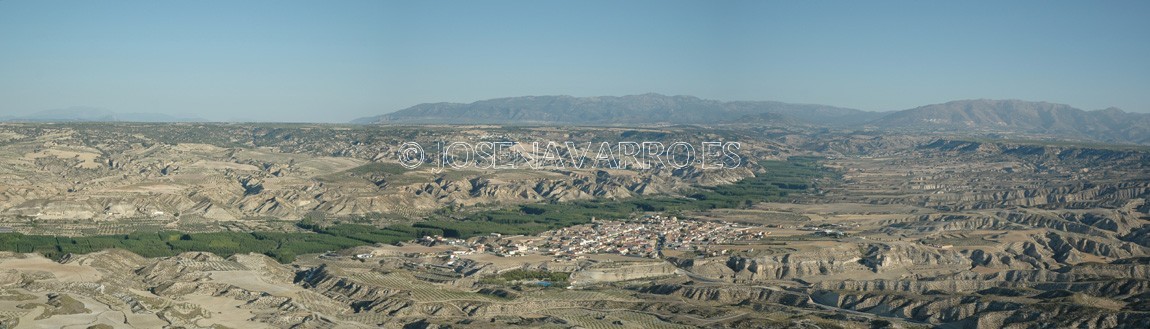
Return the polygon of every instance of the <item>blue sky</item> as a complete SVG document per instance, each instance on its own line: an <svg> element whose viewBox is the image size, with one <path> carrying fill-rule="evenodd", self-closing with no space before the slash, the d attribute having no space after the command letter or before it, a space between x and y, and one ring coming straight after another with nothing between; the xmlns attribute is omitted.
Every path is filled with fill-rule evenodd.
<svg viewBox="0 0 1150 329"><path fill-rule="evenodd" d="M467 102L491 98L530 95L625 95L652 92L724 100L773 100L887 111L959 99L992 98L1059 102L1089 110L1114 106L1129 111L1150 112L1150 2L1146 1L524 1L58 1L0 0L0 116L79 106L102 108L122 113L153 112L226 120L343 122L359 117L386 113L424 102Z"/></svg>

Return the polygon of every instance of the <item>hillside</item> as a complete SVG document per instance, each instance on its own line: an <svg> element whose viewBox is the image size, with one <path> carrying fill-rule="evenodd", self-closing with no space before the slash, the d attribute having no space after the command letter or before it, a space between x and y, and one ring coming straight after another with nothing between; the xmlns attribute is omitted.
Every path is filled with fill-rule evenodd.
<svg viewBox="0 0 1150 329"><path fill-rule="evenodd" d="M469 103L426 103L391 113L354 120L357 124L490 124L611 126L645 124L750 124L858 128L865 127L896 131L935 131L960 133L1042 135L1062 139L1087 140L1111 143L1150 144L1150 114L1124 112L1115 108L1087 112L1064 104L1015 100L961 100L891 112L874 112L823 105L786 103L770 101L748 101L726 102L702 99L690 96L666 96L658 93L617 97L526 96L485 100Z"/></svg>
<svg viewBox="0 0 1150 329"><path fill-rule="evenodd" d="M759 123L828 125L835 126L861 123L878 117L879 113L823 105L795 104L776 102L724 102L687 96L669 96L657 94L645 94L617 97L528 96L485 100L467 104L455 103L432 103L422 104L388 114L358 119L352 122L364 124L389 123L418 124L560 124L583 125Z"/></svg>
<svg viewBox="0 0 1150 329"><path fill-rule="evenodd" d="M1092 111L1086 111L1063 104L1014 100L983 100L965 100L929 105L892 113L872 122L875 126L891 129L905 128L939 130L963 130L1046 134L1064 137L1084 138L1106 142L1133 143L1145 144L1150 142L1150 114L1130 113L1114 108Z"/></svg>
<svg viewBox="0 0 1150 329"><path fill-rule="evenodd" d="M175 116L161 113L119 113L104 109L91 107L70 107L59 109L45 110L21 116L0 116L0 122L203 122L208 120L196 117Z"/></svg>

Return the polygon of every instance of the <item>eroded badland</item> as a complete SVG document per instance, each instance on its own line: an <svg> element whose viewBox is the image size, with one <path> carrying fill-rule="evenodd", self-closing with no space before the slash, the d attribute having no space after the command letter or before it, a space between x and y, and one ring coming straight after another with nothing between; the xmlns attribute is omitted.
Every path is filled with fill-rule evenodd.
<svg viewBox="0 0 1150 329"><path fill-rule="evenodd" d="M1147 328L1150 321L1150 148L936 134L741 127L580 128L576 127L254 125L233 124L124 124L0 124L0 291L0 324L17 327L350 328L384 327L529 328L998 327ZM655 142L739 142L740 163L718 168L625 165L534 168L526 164L546 156L526 146L547 141L584 143ZM409 141L427 146L445 142L511 142L506 157L515 169L441 165L443 156L431 156L415 170L400 165L400 146Z"/></svg>

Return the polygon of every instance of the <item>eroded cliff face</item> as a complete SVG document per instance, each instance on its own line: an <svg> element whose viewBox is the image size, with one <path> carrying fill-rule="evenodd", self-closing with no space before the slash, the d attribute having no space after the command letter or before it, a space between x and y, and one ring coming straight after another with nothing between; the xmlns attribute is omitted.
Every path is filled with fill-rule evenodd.
<svg viewBox="0 0 1150 329"><path fill-rule="evenodd" d="M781 290L774 290L767 288L759 288L713 285L693 285L671 284L661 284L641 288L637 291L644 293L675 296L681 298L713 304L734 305L739 305L755 303L772 304L800 307L812 307L809 297L805 294Z"/></svg>
<svg viewBox="0 0 1150 329"><path fill-rule="evenodd" d="M633 172L618 170L564 171L533 173L521 173L522 177L491 175L453 179L441 175L431 182L396 187L402 192L415 198L428 198L440 204L515 203L549 200L566 201L594 198L627 198L642 195L673 194L694 184L701 185L729 184L754 174L746 168L708 172L698 172L698 170L656 170L648 172Z"/></svg>
<svg viewBox="0 0 1150 329"><path fill-rule="evenodd" d="M965 327L1044 327L1139 328L1150 324L1150 262L1150 248L1144 245L1147 221L1142 199L1134 199L1116 208L1055 210L1020 208L1005 210L949 212L870 221L875 234L855 233L869 238L839 238L833 242L787 239L785 243L765 246L766 250L714 257L671 258L667 261L691 273L691 282L648 287L640 291L707 302L745 304L769 300L768 304L805 305L814 308L839 310L895 319L907 319L925 324ZM754 297L756 292L777 296L795 295L809 298ZM873 237L888 237L883 242Z"/></svg>
<svg viewBox="0 0 1150 329"><path fill-rule="evenodd" d="M573 300L532 298L532 292L520 293L487 289L476 293L452 292L437 292L434 285L421 281L403 273L371 272L350 273L324 266L298 272L295 280L296 284L327 297L337 302L351 307L351 312L372 316L379 315L379 324L387 322L388 318L401 318L410 321L428 318L486 318L524 314L526 310L539 310L573 308L604 309L624 309L633 307L637 299L616 295L602 295L602 298ZM591 273L589 277L596 277L602 273Z"/></svg>
<svg viewBox="0 0 1150 329"><path fill-rule="evenodd" d="M477 142L493 133L483 130L428 129L424 131L320 128L270 129L259 127L199 126L45 127L17 125L0 129L20 131L17 138L0 145L0 169L0 220L86 221L149 221L168 224L178 219L218 221L231 221L263 218L298 219L314 211L333 217L352 217L375 213L415 216L446 207L630 197L659 194L675 195L690 186L727 184L751 176L758 159L777 159L792 151L776 144L749 145L742 151L747 156L739 168L705 169L701 165L652 167L624 161L618 167L604 164L532 166L537 150L520 145L511 151L514 166L498 169L474 165L457 168L445 165L433 154L417 168L409 169L399 165L399 146L414 139L431 145L444 140ZM506 135L502 138L522 138L523 143L542 140L607 142L617 140L627 131L590 130L584 134L543 130ZM683 136L686 142L712 137L697 131ZM665 132L651 138L671 138ZM562 157L572 157L564 147Z"/></svg>
<svg viewBox="0 0 1150 329"><path fill-rule="evenodd" d="M862 310L874 314L914 319L933 324L945 323L980 328L1021 326L1030 327L1039 323L1056 324L1061 327L1118 328L1139 328L1150 324L1150 320L1144 316L1127 312L1120 312L1082 303L1053 303L1049 305L1037 305L1014 302L1007 300L989 300L972 298L931 296L923 297L895 294L845 294L829 291L818 291L811 296L821 304L856 310ZM1066 299L1083 298L1082 295L1072 295Z"/></svg>
<svg viewBox="0 0 1150 329"><path fill-rule="evenodd" d="M790 253L756 257L732 256L724 259L720 257L693 261L685 264L684 268L695 273L717 280L730 282L749 283L802 277L806 278L822 275L832 275L853 272L870 271L868 267L862 263L863 257L858 248L848 245L843 245L811 251L806 253Z"/></svg>
<svg viewBox="0 0 1150 329"><path fill-rule="evenodd" d="M728 257L731 267L715 271L722 259L682 261L672 261L699 276L685 283L668 283L638 288L640 292L724 305L758 303L850 311L890 318L907 319L928 324L967 327L1037 327L1140 328L1150 323L1150 268L1144 258L1126 258L1107 263L1060 264L1049 254L1035 258L1043 264L1058 265L1055 269L1034 268L997 271L983 274L969 270L984 265L974 263L958 252L930 252L918 247L903 248L872 245L852 262L796 260L797 256L840 258L833 251L774 257ZM791 274L817 269L823 272L807 272L801 276ZM733 285L721 282L733 280L743 284Z"/></svg>
<svg viewBox="0 0 1150 329"><path fill-rule="evenodd" d="M670 263L662 262L648 262L630 263L623 262L619 263L600 263L573 271L569 279L572 284L585 285L591 285L605 283L646 279L674 276L678 274L677 268Z"/></svg>
<svg viewBox="0 0 1150 329"><path fill-rule="evenodd" d="M48 220L144 220L169 221L176 217L190 216L213 220L231 220L268 217L297 219L312 211L319 211L334 217L354 216L372 213L414 213L427 212L449 205L471 206L477 204L516 204L554 200L567 201L596 198L627 198L640 195L675 194L684 188L697 184L720 184L738 180L752 175L751 171L733 171L688 177L669 172L637 173L622 171L599 171L585 172L529 172L484 174L476 172L450 176L425 173L427 183L384 182L379 186L345 182L269 180L254 189L251 181L205 180L156 187L168 189L155 195L145 192L107 193L87 190L100 196L50 195L51 188L33 194L10 187L1 201L9 205L2 214Z"/></svg>
<svg viewBox="0 0 1150 329"><path fill-rule="evenodd" d="M899 275L928 268L950 269L959 268L970 268L971 261L959 252L906 244L854 244L845 243L821 248L810 248L777 254L754 256L735 255L725 258L713 258L689 260L670 259L695 274L719 281L750 284L757 283L765 283L777 280L801 279L805 281L837 280L852 277L872 277L895 273Z"/></svg>

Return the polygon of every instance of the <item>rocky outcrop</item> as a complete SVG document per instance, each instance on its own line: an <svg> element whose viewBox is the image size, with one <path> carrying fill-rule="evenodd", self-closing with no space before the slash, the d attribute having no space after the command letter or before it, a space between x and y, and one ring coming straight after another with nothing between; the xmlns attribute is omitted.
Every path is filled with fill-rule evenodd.
<svg viewBox="0 0 1150 329"><path fill-rule="evenodd" d="M115 128L123 131L109 134L103 127L0 127L5 134L9 130L19 130L20 142L0 145L4 152L19 155L10 161L0 161L0 219L22 218L53 221L151 220L175 221L186 216L189 220L236 221L256 218L298 219L316 210L332 217L353 217L372 213L391 213L404 216L424 215L447 206L510 204L557 200L557 201L584 200L589 198L626 198L640 195L674 194L694 185L726 184L753 175L756 160L784 157L789 148L776 144L748 145L742 150L747 156L738 168L703 169L698 164L677 168L631 164L618 167L532 167L522 161L537 156L529 148L517 147L514 151L518 169L484 170L484 168L440 169L433 156L419 169L405 169L396 163L399 145L414 140L429 146L443 140L472 141L484 138L489 133L454 129L404 131L404 128L382 135L375 129L269 128L256 126L145 127L126 124ZM602 141L622 139L619 132L582 129L518 135L525 144L543 138L559 141ZM641 133L659 141L688 136L694 146L707 137L702 129L688 129L696 132L685 136L672 136L669 132ZM769 152L765 157L748 155Z"/></svg>
<svg viewBox="0 0 1150 329"><path fill-rule="evenodd" d="M410 297L410 292L404 290L385 288L364 283L334 272L326 266L322 266L300 272L295 277L295 283L314 290L322 291L325 296L350 305L361 305L365 302L369 304L382 302L384 300L391 300L392 306L398 300L406 298L388 298L395 296Z"/></svg>
<svg viewBox="0 0 1150 329"><path fill-rule="evenodd" d="M1070 300L1056 301L1037 305L1014 302L1007 299L1000 300L968 297L920 296L885 293L854 293L837 291L819 290L810 295L818 304L879 315L907 318L934 324L947 324L977 327L1005 327L1009 326L1036 327L1052 326L1057 327L1112 328L1140 328L1150 324L1150 317L1140 312L1117 311Z"/></svg>
<svg viewBox="0 0 1150 329"><path fill-rule="evenodd" d="M865 271L870 270L860 262L863 256L855 246L845 245L808 252L800 252L766 256L748 257L737 255L726 258L716 258L698 259L680 263L686 265L685 269L699 275L721 281L746 283L814 276L839 274L854 271Z"/></svg>
<svg viewBox="0 0 1150 329"><path fill-rule="evenodd" d="M765 288L725 285L693 285L671 284L662 284L643 287L638 292L661 295L669 295L691 300L727 305L751 303L767 303L803 307L808 306L809 298L804 294Z"/></svg>

